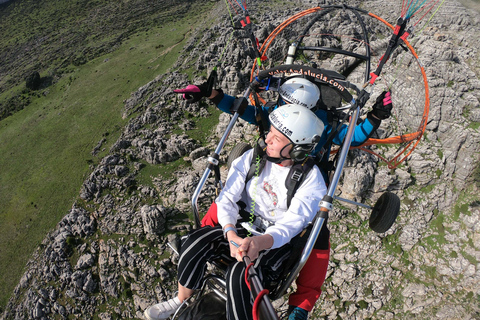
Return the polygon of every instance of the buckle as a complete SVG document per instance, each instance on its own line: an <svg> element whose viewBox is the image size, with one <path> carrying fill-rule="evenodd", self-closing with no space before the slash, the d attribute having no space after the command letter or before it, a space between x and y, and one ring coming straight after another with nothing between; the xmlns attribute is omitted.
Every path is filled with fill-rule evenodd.
<svg viewBox="0 0 480 320"><path fill-rule="evenodd" d="M292 173L291 179L296 181L300 181L301 177L303 176L303 172L301 170L297 169Z"/></svg>

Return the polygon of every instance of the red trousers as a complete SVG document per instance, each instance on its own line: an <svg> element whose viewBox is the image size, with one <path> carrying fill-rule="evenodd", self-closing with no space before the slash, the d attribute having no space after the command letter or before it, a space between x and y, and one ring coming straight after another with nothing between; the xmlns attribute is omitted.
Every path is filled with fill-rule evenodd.
<svg viewBox="0 0 480 320"><path fill-rule="evenodd" d="M313 249L307 261L296 279L297 290L289 296L289 305L297 306L310 312L321 294L321 288L325 279L329 260L330 250ZM213 203L204 217L201 222L202 227L207 225L212 226L218 225L217 211L217 207L215 203Z"/></svg>

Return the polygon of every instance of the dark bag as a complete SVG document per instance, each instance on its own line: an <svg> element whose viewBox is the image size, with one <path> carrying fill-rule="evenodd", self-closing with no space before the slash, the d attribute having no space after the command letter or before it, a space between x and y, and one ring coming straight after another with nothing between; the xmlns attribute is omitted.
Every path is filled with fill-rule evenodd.
<svg viewBox="0 0 480 320"><path fill-rule="evenodd" d="M202 295L202 296L191 304L180 316L178 319L181 320L226 320L226 302L216 294L212 292Z"/></svg>

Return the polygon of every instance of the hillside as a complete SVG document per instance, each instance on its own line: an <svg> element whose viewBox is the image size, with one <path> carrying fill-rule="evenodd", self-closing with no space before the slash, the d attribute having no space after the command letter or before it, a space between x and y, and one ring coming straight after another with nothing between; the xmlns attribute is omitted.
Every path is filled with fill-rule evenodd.
<svg viewBox="0 0 480 320"><path fill-rule="evenodd" d="M176 2L172 10L170 2L162 1L147 5L132 1L121 4L117 2L86 2L12 1L0 7L1 22L0 47L2 59L0 63L0 104L15 111L16 101L29 101L25 108L0 121L0 219L0 270L3 275L0 281L0 310L4 307L24 271L25 265L44 237L68 211L91 167L96 165L119 136L126 120L122 118L123 102L134 91L169 68L177 58L176 46L181 46L192 25L200 20L195 14L185 16L193 2ZM35 90L26 90L24 75L37 70L41 76L41 86ZM74 57L85 55L80 64L74 61ZM108 15L110 23L106 24L104 15ZM203 7L197 7L197 12L202 12ZM79 13L75 19L71 12Z"/></svg>
<svg viewBox="0 0 480 320"><path fill-rule="evenodd" d="M0 69L0 120L27 105L31 99L23 90L25 78L34 72L39 72L42 78L41 87L49 86L73 66L80 66L97 57L115 51L122 42L133 34L144 31L170 21L174 21L183 17L194 1L185 0L181 1L165 0L146 3L142 1L77 1L71 2L20 0L22 1L11 1L0 6L0 18L2 22L0 29L0 54L2 58Z"/></svg>
<svg viewBox="0 0 480 320"><path fill-rule="evenodd" d="M248 77L252 59L247 39L240 38L229 43L228 17L223 7L217 5L212 12L212 24L199 26L188 36L178 59L168 71L160 72L137 88L117 111L124 116L125 122L110 145L90 162L88 174L76 191L76 196L56 227L47 234L32 256L2 315L1 319L54 318L104 319L142 318L142 311L149 305L172 295L174 290L176 257L167 244L191 228L190 199L205 167L206 156L211 153L230 118L203 103L186 105L171 91L194 81L203 81L207 71L217 64L218 53L225 53L220 65L219 85L229 94L241 94ZM430 86L430 114L424 138L416 150L400 168L390 170L378 160L367 154L356 151L349 158L339 191L345 196L371 203L385 190L396 193L402 200L400 216L393 228L384 234L374 234L368 227L368 210L337 204L330 218L332 253L324 291L310 319L480 319L480 273L479 202L480 170L478 166L480 135L480 69L479 38L472 36L480 24L480 15L451 0L440 10L427 30L413 39L426 70ZM265 1L252 1L259 33L268 33L286 17L311 6L311 1L277 2L267 10L262 5ZM348 5L361 5L393 22L395 18L396 1L372 1L350 1ZM231 134L227 149L220 156L224 163L232 143L241 140L252 141L256 129L240 121ZM210 181L200 200L203 209L215 196ZM283 311L286 303L282 300L276 303ZM418 98L405 95L404 100Z"/></svg>

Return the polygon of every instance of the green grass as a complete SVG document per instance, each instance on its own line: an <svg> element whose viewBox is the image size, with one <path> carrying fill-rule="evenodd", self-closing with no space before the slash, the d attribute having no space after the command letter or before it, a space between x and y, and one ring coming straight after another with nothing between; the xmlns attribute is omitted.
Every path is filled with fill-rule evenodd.
<svg viewBox="0 0 480 320"><path fill-rule="evenodd" d="M152 187L154 186L152 182L152 178L159 177L164 179L173 177L171 173L181 168L185 168L188 164L181 158L174 161L168 163L155 165L150 164L144 161L140 161L145 165L140 171L136 178L140 184L145 185Z"/></svg>
<svg viewBox="0 0 480 320"><path fill-rule="evenodd" d="M214 133L212 130L217 126L219 115L223 112L215 107L209 105L208 110L212 116L206 118L194 119L196 124L195 128L191 130L187 131L187 133L191 138L196 140L205 145L211 140ZM205 130L205 128L209 128L209 130Z"/></svg>
<svg viewBox="0 0 480 320"><path fill-rule="evenodd" d="M161 28L155 28L133 35L114 52L92 60L78 67L70 67L71 72L46 90L46 95L32 98L32 103L24 109L0 122L0 204L0 271L2 275L0 282L0 310L4 307L24 271L25 264L45 236L68 211L77 197L82 183L89 173L89 163L97 164L105 152L93 157L91 152L101 138L106 137L106 152L119 136L127 120L122 119L123 101L129 97L131 92L163 73L173 64L184 42L184 36L197 21L190 18L189 23L173 22L163 24Z"/></svg>
<svg viewBox="0 0 480 320"><path fill-rule="evenodd" d="M459 203L456 204L454 208L454 216L455 220L459 220L458 219L461 213L464 214L468 214L469 212L468 207L469 209L469 204L467 203L460 203L460 200Z"/></svg>
<svg viewBox="0 0 480 320"><path fill-rule="evenodd" d="M0 78L0 88L9 87L22 81L24 76L33 71L43 70L47 66L53 66L63 68L69 61L76 65L82 64L86 61L105 53L115 50L120 41L140 30L146 30L161 26L170 21L176 21L184 17L188 10L193 4L189 1L166 1L146 2L142 0L120 1L109 0L103 1L48 1L20 0L4 5L0 11L0 19L2 23L2 32L0 36L0 50L2 54L4 63L0 69L1 74L8 75ZM194 24L195 17L190 17L188 24ZM196 9L201 12L203 7L196 5Z"/></svg>
<svg viewBox="0 0 480 320"><path fill-rule="evenodd" d="M468 127L469 128L476 130L478 130L480 127L480 122L476 122L474 121L470 123Z"/></svg>

